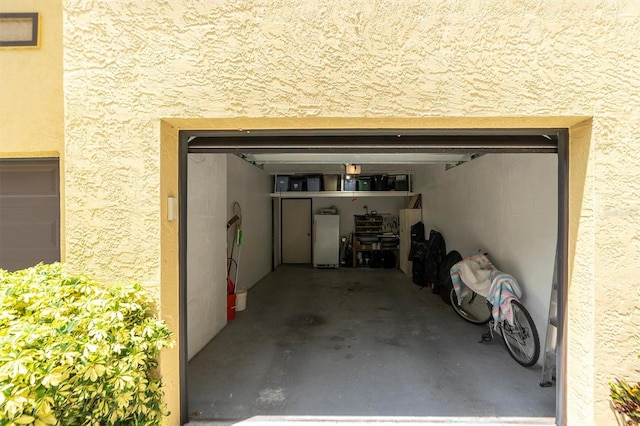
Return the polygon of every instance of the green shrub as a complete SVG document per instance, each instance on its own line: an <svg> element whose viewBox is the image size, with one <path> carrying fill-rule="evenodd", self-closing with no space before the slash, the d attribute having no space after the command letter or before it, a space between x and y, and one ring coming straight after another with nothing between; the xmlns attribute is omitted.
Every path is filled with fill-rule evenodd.
<svg viewBox="0 0 640 426"><path fill-rule="evenodd" d="M162 349L171 345L171 331L151 314L152 301L139 284L123 286L107 286L99 284L84 276L71 276L64 272L63 264L40 265L12 273L0 269L0 425L145 425L160 424L166 413L156 359Z"/></svg>

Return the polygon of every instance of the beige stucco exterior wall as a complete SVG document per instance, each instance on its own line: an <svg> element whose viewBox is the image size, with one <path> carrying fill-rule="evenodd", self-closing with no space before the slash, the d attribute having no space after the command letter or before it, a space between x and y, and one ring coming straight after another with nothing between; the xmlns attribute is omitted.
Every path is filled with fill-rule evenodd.
<svg viewBox="0 0 640 426"><path fill-rule="evenodd" d="M62 65L62 3L44 0L26 0L22 1L0 1L0 13L35 12L40 14L40 47L0 48L0 158L56 157L60 159L61 170L64 162L63 78ZM64 224L64 176L61 172L61 223ZM65 230L63 225L60 234L62 250L61 255L64 260Z"/></svg>
<svg viewBox="0 0 640 426"><path fill-rule="evenodd" d="M358 1L350 2L312 1L199 1L76 2L64 1L64 51L66 220L67 238L66 258L72 266L102 279L117 280L134 278L154 287L163 286L161 312L177 331L177 254L176 240L178 222L166 222L166 196L177 190L175 138L177 127L189 127L185 122L164 122L162 147L160 117L376 117L382 120L322 121L280 121L282 126L402 125L384 117L435 117L416 124L431 127L447 127L438 117L592 116L594 122L572 128L572 182L571 275L568 322L568 424L605 425L615 422L608 404L606 382L617 376L630 376L638 366L640 286L640 204L639 148L640 120L640 2L525 0L493 3L457 0ZM176 422L177 353L169 351L161 360L171 406ZM452 121L454 126L525 127L528 121L515 119ZM193 126L208 125L206 121L194 121ZM16 115L23 120L29 110Z"/></svg>
<svg viewBox="0 0 640 426"><path fill-rule="evenodd" d="M62 5L58 2L52 2L44 0L27 0L23 1L0 1L0 13L33 12L40 12L41 43L39 47L0 48L0 157L57 156L63 151L63 137L64 125L63 121L62 60Z"/></svg>

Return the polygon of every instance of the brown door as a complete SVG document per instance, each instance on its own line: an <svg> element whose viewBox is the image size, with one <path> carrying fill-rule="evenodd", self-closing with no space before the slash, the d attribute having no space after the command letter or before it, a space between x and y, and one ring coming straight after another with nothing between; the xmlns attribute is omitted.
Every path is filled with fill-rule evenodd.
<svg viewBox="0 0 640 426"><path fill-rule="evenodd" d="M0 268L12 271L32 266L40 262L49 263L60 260L60 227L59 164L58 159L17 159L15 160L0 160Z"/></svg>
<svg viewBox="0 0 640 426"><path fill-rule="evenodd" d="M282 224L281 228L282 236L282 263L311 263L311 199L282 199Z"/></svg>

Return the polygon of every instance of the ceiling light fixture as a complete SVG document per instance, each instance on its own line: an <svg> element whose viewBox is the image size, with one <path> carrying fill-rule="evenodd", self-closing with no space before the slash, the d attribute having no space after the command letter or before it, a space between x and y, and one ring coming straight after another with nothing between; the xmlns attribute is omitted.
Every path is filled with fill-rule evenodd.
<svg viewBox="0 0 640 426"><path fill-rule="evenodd" d="M361 166L353 164L346 164L345 167L345 173L349 175L357 175L361 173Z"/></svg>

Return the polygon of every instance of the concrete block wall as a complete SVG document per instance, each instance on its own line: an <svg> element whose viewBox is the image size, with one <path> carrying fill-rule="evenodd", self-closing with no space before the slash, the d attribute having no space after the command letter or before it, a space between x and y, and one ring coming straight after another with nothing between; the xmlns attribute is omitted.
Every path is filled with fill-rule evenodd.
<svg viewBox="0 0 640 426"><path fill-rule="evenodd" d="M220 238L220 230L225 229L226 219L227 188L225 183L227 178L227 159L226 155L202 154L190 154L188 162L187 209L187 310L188 358L190 359L208 343L227 322L226 299L227 292L226 279L226 242Z"/></svg>
<svg viewBox="0 0 640 426"><path fill-rule="evenodd" d="M427 232L432 228L442 232L448 250L458 250L464 258L479 250L487 251L491 260L499 269L511 274L518 280L523 289L523 302L532 315L540 336L541 344L544 348L557 237L558 194L557 187L557 156L553 154L489 154L448 170L443 166L431 166L415 176L414 184L423 194L423 218Z"/></svg>
<svg viewBox="0 0 640 426"><path fill-rule="evenodd" d="M242 243L240 248L236 246L234 250L234 257L238 262L238 289L245 290L252 286L272 270L272 217L270 192L272 188L272 178L259 168L248 163L234 155L228 155L227 183L227 205L226 210L227 220L233 216L232 207L234 202L239 202L242 212ZM230 227L227 237L228 241L227 250L230 254L230 246L233 233Z"/></svg>

